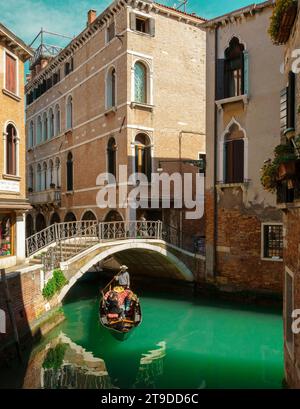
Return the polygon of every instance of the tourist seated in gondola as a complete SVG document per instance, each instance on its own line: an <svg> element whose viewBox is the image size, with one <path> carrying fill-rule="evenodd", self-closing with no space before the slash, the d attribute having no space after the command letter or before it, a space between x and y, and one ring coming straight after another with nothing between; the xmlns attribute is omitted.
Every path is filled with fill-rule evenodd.
<svg viewBox="0 0 300 409"><path fill-rule="evenodd" d="M111 291L106 294L104 298L106 299L106 305L108 312L108 318L120 318L118 317L124 318L124 308L121 307L119 303L119 299L118 295L115 291Z"/></svg>

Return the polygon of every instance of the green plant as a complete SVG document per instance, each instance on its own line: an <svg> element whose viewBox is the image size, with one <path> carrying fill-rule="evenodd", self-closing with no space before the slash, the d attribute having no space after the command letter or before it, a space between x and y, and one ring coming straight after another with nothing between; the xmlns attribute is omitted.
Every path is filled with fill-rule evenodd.
<svg viewBox="0 0 300 409"><path fill-rule="evenodd" d="M272 15L270 19L271 20L268 32L274 42L276 43L278 34L279 34L280 26L281 22L284 12L288 10L292 5L297 3L297 1L293 0L277 0Z"/></svg>
<svg viewBox="0 0 300 409"><path fill-rule="evenodd" d="M49 300L68 283L68 281L61 270L58 269L53 271L53 276L47 283L44 288L42 292L44 298L48 300Z"/></svg>
<svg viewBox="0 0 300 409"><path fill-rule="evenodd" d="M67 347L67 345L65 344L60 343L54 348L49 349L43 363L43 368L46 369L58 369L62 366L64 357Z"/></svg>
<svg viewBox="0 0 300 409"><path fill-rule="evenodd" d="M267 162L267 164L266 162L261 170L261 182L265 190L273 193L275 190L277 186L277 178L278 166L271 161Z"/></svg>

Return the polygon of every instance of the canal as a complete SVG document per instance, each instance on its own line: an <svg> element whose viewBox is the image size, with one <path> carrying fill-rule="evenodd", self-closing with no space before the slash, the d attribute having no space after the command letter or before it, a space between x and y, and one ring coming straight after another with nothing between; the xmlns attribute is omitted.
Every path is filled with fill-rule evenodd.
<svg viewBox="0 0 300 409"><path fill-rule="evenodd" d="M159 282L155 283L152 290L149 285L136 284L135 289L139 291L143 313L143 323L126 341L120 342L99 325L98 318L99 289L104 284L92 275L76 284L66 297L63 307L66 320L28 353L27 359L22 368L18 363L12 363L6 368L0 369L0 387L49 388L229 388L281 388L283 376L283 340L281 310L277 308L242 305L226 301L214 300L201 297L193 298L190 290L185 292L175 286L170 291L164 290L159 291Z"/></svg>

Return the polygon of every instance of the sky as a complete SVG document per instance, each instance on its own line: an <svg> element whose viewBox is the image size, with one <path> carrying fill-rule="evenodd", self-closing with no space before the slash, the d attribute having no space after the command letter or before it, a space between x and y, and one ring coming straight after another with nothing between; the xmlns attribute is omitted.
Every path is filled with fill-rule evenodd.
<svg viewBox="0 0 300 409"><path fill-rule="evenodd" d="M86 22L86 14L89 9L96 9L98 16L113 0L0 0L0 11L1 9L0 21L28 44L31 42L42 27L48 31L52 31L71 36L79 34L85 26ZM188 0L187 12L194 12L203 17L209 19L255 2L255 0ZM169 6L179 5L181 0L158 0L156 1ZM257 0L258 3L263 0Z"/></svg>

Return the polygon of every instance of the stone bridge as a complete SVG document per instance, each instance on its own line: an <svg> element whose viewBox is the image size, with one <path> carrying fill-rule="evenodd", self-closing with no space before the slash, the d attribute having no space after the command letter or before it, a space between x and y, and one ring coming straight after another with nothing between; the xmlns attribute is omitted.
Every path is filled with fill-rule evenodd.
<svg viewBox="0 0 300 409"><path fill-rule="evenodd" d="M69 290L84 274L95 266L103 265L106 261L112 258L120 264L125 264L129 267L130 273L161 278L184 280L192 282L199 280L204 273L205 258L197 242L193 238L183 234L176 229L165 225L159 221L108 222L98 223L94 221L81 221L55 224L27 239L26 243L27 255L32 261L43 265L46 278L50 277L53 269L60 268L70 282L62 291L59 297L60 302Z"/></svg>

